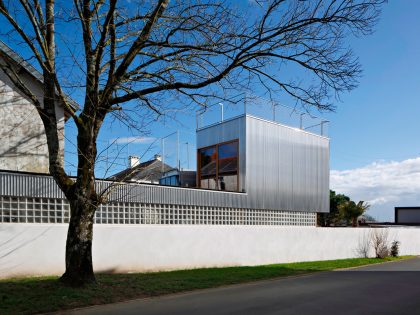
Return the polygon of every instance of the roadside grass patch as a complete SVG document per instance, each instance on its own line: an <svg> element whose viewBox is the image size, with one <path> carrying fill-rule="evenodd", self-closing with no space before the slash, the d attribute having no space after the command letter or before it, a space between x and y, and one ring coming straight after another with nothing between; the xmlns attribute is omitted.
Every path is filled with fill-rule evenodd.
<svg viewBox="0 0 420 315"><path fill-rule="evenodd" d="M246 267L211 268L148 273L110 274L97 274L97 284L78 289L67 287L61 284L56 276L12 279L0 280L0 314L30 314L55 311L93 305L117 302L137 298L156 296L161 295L249 282L274 278L299 275L342 268L348 268L408 258L414 256L404 256L402 257L389 257L385 259L369 258L363 258L278 264Z"/></svg>

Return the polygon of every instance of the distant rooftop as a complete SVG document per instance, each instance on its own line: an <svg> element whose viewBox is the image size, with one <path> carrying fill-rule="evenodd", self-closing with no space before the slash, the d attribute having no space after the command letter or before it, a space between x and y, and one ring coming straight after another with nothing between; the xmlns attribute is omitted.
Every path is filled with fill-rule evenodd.
<svg viewBox="0 0 420 315"><path fill-rule="evenodd" d="M160 160L162 159L154 157L154 159L143 162L136 165L128 168L109 177L109 179L118 181L133 182L158 182L161 177L163 173L164 173L174 169Z"/></svg>

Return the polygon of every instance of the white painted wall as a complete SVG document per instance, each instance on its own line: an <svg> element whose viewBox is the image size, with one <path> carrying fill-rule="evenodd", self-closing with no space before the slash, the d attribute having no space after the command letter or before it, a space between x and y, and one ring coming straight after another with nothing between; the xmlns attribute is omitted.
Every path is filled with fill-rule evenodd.
<svg viewBox="0 0 420 315"><path fill-rule="evenodd" d="M238 266L268 264L286 262L324 260L357 257L356 250L359 241L371 231L366 228L331 228L297 227L241 226L181 226L95 225L94 232L93 257L95 270L121 272L162 270L222 266ZM65 244L67 225L55 224L44 224L2 223L0 227L0 278L15 276L61 274L64 270ZM420 228L389 228L389 240L399 240L401 244L401 254L420 254Z"/></svg>
<svg viewBox="0 0 420 315"><path fill-rule="evenodd" d="M7 170L25 171L41 173L48 173L49 169L47 139L46 141L45 130L42 121L33 103L22 94L13 84L3 71L0 70L0 169ZM43 96L42 85L27 74L21 73L21 79L25 84L38 98L42 104ZM59 137L62 156L64 153L64 111L63 107L56 105L56 114L58 121Z"/></svg>

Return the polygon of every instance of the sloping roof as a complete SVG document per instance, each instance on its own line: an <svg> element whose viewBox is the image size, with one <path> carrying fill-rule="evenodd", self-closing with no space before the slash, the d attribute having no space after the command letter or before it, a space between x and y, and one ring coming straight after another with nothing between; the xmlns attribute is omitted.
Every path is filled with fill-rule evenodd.
<svg viewBox="0 0 420 315"><path fill-rule="evenodd" d="M43 84L43 75L29 63L21 57L21 56L8 46L2 41L0 39L0 51L1 51L10 58L10 59L24 70L37 81L42 84ZM69 104L75 111L79 109L79 105L72 99L68 96L66 95L67 100Z"/></svg>
<svg viewBox="0 0 420 315"><path fill-rule="evenodd" d="M167 172L173 168L158 159L154 159L141 163L134 167L126 169L110 177L110 179L120 181L130 182L131 181L150 181L150 182L154 181L158 182L162 175L162 171Z"/></svg>

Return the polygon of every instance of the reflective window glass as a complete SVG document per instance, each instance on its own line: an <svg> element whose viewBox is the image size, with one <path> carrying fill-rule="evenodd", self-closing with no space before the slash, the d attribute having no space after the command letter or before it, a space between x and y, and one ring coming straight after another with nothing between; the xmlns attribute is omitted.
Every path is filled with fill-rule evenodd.
<svg viewBox="0 0 420 315"><path fill-rule="evenodd" d="M201 163L200 168L201 177L214 176L216 175L216 164L217 162L216 147L209 147L211 148L201 149L200 152L200 161Z"/></svg>
<svg viewBox="0 0 420 315"><path fill-rule="evenodd" d="M199 150L199 168L200 172L199 174L200 178L199 179L200 187L210 189L232 191L239 191L238 182L238 158L239 154L238 149L238 141L234 141L228 143L220 144Z"/></svg>
<svg viewBox="0 0 420 315"><path fill-rule="evenodd" d="M227 144L219 145L218 147L219 171L219 175L225 174L228 173L237 173L238 150L238 147L237 142L232 142Z"/></svg>
<svg viewBox="0 0 420 315"><path fill-rule="evenodd" d="M173 186L178 186L177 176L175 175L173 176L171 176L170 179L170 185Z"/></svg>
<svg viewBox="0 0 420 315"><path fill-rule="evenodd" d="M219 176L219 184L220 190L231 191L238 191L238 178L236 174L234 175L227 175Z"/></svg>
<svg viewBox="0 0 420 315"><path fill-rule="evenodd" d="M217 182L215 177L211 178L208 178L204 179L202 178L200 182L201 185L199 186L202 188L217 190Z"/></svg>

